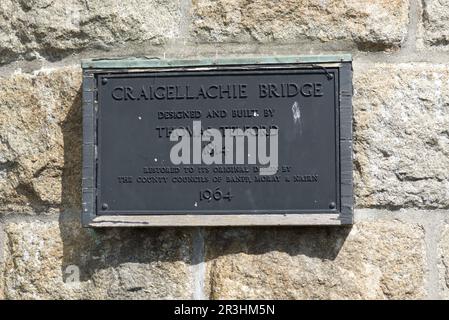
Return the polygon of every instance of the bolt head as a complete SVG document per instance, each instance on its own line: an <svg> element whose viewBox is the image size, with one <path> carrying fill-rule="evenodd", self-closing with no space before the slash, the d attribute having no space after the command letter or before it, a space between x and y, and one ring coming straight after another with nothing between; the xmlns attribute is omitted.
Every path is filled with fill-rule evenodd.
<svg viewBox="0 0 449 320"><path fill-rule="evenodd" d="M108 208L108 204L107 203L103 203L102 205L102 209L105 210L109 209Z"/></svg>
<svg viewBox="0 0 449 320"><path fill-rule="evenodd" d="M334 202L330 202L329 207L331 209L335 209L336 207L336 203Z"/></svg>
<svg viewBox="0 0 449 320"><path fill-rule="evenodd" d="M103 85L107 84L108 80L107 78L102 78L102 83Z"/></svg>

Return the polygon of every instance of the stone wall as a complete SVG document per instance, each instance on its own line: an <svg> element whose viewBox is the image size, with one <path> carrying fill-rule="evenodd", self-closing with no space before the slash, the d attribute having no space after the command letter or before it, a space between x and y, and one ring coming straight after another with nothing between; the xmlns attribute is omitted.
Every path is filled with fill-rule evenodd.
<svg viewBox="0 0 449 320"><path fill-rule="evenodd" d="M365 0L351 1L329 0L129 0L1 0L0 5L0 298L13 299L210 298L369 299L449 298L449 0ZM350 51L354 57L354 139L355 223L353 227L322 227L87 229L80 227L81 143L81 58L124 56L143 56L182 58L313 54L330 54Z"/></svg>

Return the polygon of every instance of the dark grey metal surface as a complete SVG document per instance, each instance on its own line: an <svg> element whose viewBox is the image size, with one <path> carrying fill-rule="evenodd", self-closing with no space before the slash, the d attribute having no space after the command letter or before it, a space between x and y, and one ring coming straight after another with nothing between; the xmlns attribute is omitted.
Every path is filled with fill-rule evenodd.
<svg viewBox="0 0 449 320"><path fill-rule="evenodd" d="M342 223L352 223L352 75L350 62L343 62L338 64L302 65L283 66L278 68L239 67L204 70L185 71L177 69L158 72L141 70L90 70L85 72L84 97L83 222L86 226L96 215L211 214L274 214L305 213L309 214L332 213L340 214ZM201 120L203 129L230 125L242 128L246 126L275 125L279 128L279 172L273 176L264 176L271 182L256 182L261 176L253 171L257 165L214 165L196 164L176 166L169 161L170 149L176 143L170 141L159 128L192 127L192 119L158 120L158 111L169 111L190 110L201 111L203 117L193 120ZM139 88L143 85L159 85L190 86L194 93L199 86L235 84L247 84L247 98L225 99L166 99L116 100L112 98L112 89L119 87ZM279 88L281 83L322 83L322 96L307 96L259 98L257 89L259 83L270 83ZM233 118L231 112L239 109L258 109L259 117ZM250 173L214 173L216 167L245 167ZM180 173L148 174L148 168L180 168ZM207 182L182 183L173 182L173 178L194 176ZM208 110L226 110L229 116L222 118L206 118ZM199 195L208 190L221 192L220 199L206 199ZM301 116L295 121L292 108L296 102ZM137 183L139 177L150 179L158 178L158 182ZM266 109L274 110L274 117L265 117L262 112ZM233 178L241 181L243 176L246 182L226 182L226 178ZM187 167L193 167L194 173L188 173L183 170ZM90 95L92 85L96 88L95 97ZM209 173L202 172L200 168L209 167Z"/></svg>

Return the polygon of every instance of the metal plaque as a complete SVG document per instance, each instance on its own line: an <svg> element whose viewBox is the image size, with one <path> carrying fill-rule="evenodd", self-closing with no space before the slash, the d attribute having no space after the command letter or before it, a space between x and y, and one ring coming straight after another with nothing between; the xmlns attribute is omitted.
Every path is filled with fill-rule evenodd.
<svg viewBox="0 0 449 320"><path fill-rule="evenodd" d="M214 61L114 60L96 60L84 62L84 101L83 222L85 226L168 225L261 225L284 224L352 224L352 172L351 99L352 93L350 56L339 59L321 58L314 61L309 57L264 58L257 61L232 60Z"/></svg>

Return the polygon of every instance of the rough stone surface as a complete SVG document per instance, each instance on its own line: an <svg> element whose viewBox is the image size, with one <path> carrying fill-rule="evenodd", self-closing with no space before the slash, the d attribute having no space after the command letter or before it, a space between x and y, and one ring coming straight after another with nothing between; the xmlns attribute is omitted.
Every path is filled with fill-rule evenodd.
<svg viewBox="0 0 449 320"><path fill-rule="evenodd" d="M354 98L354 127L355 183L356 205L360 207L382 207L396 209L407 207L428 208L449 208L449 68L445 65L409 63L411 64L372 64L355 65L354 80L355 93Z"/></svg>
<svg viewBox="0 0 449 320"><path fill-rule="evenodd" d="M180 37L182 9L180 0L156 0L144 1L130 0L126 1L106 0L31 0L1 0L0 5L0 63L8 62L21 57L28 59L38 58L42 56L46 58L56 58L87 48L107 49L113 46L117 47L125 43L146 41L155 44L160 44L169 39Z"/></svg>
<svg viewBox="0 0 449 320"><path fill-rule="evenodd" d="M6 238L5 273L5 298L10 299L159 299L192 298L192 278L190 270L191 250L191 239L189 231L172 229L131 229L87 230L80 227L79 222L62 220L58 222L10 222L5 227Z"/></svg>
<svg viewBox="0 0 449 320"><path fill-rule="evenodd" d="M388 1L382 0L344 1L336 0L323 1L319 0L280 0L276 1L258 0L254 1L244 0L195 0L193 4L192 33L194 37L200 41L233 41L246 42L252 40L264 42L277 41L315 40L320 42L337 41L345 41L351 43L363 50L382 50L399 47L407 33L409 1L401 0Z"/></svg>
<svg viewBox="0 0 449 320"><path fill-rule="evenodd" d="M57 70L40 72L36 75L19 74L0 80L0 212L38 212L57 208L63 205L67 208L74 207L80 207L80 187L81 183L80 172L82 136L81 123L81 70L77 68L62 68Z"/></svg>
<svg viewBox="0 0 449 320"><path fill-rule="evenodd" d="M0 222L0 300L4 299L4 253L4 248L3 227L1 221Z"/></svg>
<svg viewBox="0 0 449 320"><path fill-rule="evenodd" d="M212 231L208 236L206 254L208 274L207 279L211 297L215 299L406 299L421 298L425 297L424 281L425 263L424 232L421 226L394 221L376 221L356 224L352 229L332 228L293 228L233 229Z"/></svg>
<svg viewBox="0 0 449 320"><path fill-rule="evenodd" d="M422 23L419 28L420 32L420 45L424 44L431 47L435 47L449 49L449 0L422 0L423 9L422 16Z"/></svg>
<svg viewBox="0 0 449 320"><path fill-rule="evenodd" d="M447 224L443 227L443 231L439 240L439 260L440 282L440 291L443 299L449 299L449 225Z"/></svg>

